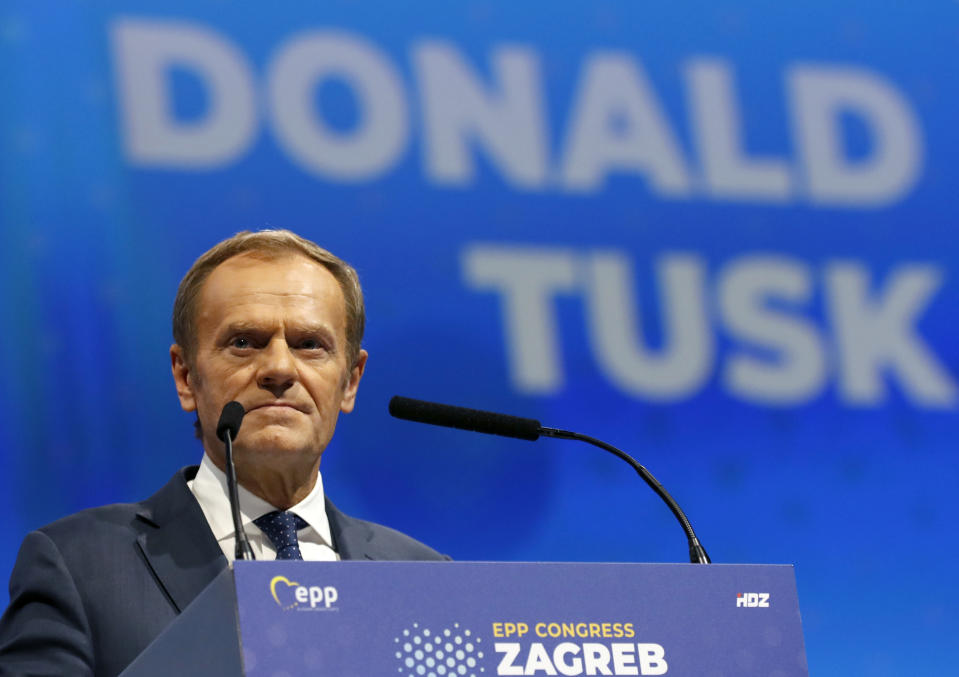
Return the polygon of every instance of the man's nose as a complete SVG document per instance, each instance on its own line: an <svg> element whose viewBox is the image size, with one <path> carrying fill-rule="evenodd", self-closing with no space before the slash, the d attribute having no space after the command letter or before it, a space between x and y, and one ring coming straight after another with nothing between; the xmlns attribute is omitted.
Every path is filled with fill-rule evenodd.
<svg viewBox="0 0 959 677"><path fill-rule="evenodd" d="M260 362L257 375L257 383L261 388L269 390L275 397L279 397L296 382L297 374L295 360L290 348L285 340L278 338L271 341L262 351L260 355Z"/></svg>

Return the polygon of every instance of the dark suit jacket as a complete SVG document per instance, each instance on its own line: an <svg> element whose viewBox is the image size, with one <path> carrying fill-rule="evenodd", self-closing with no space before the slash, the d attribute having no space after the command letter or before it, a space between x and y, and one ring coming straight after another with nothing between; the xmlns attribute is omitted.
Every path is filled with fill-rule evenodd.
<svg viewBox="0 0 959 677"><path fill-rule="evenodd" d="M159 492L141 503L112 505L83 511L30 533L23 542L10 581L10 605L0 621L0 675L118 675L228 564L186 482L196 474L195 466L181 470ZM328 499L326 506L335 548L342 559L397 560L444 560L444 556L395 530L353 518L338 511Z"/></svg>

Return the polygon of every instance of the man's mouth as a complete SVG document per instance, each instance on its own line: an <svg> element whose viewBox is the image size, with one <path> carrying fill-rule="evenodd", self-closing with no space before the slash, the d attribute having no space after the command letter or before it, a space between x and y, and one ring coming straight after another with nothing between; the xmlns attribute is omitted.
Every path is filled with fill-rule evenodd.
<svg viewBox="0 0 959 677"><path fill-rule="evenodd" d="M247 413L258 410L278 410L287 409L297 411L303 413L303 408L295 404L287 402L268 402L252 407L246 411Z"/></svg>

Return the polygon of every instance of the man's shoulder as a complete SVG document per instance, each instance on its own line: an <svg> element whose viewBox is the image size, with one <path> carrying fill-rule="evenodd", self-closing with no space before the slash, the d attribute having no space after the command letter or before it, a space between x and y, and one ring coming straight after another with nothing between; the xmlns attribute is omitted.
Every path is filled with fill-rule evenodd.
<svg viewBox="0 0 959 677"><path fill-rule="evenodd" d="M142 501L131 503L117 503L86 509L59 519L38 529L34 536L41 534L54 543L64 556L85 553L92 548L109 547L112 542L134 539L162 524L183 522L185 517L203 516L186 482L196 474L196 465L179 470L157 493ZM326 506L335 548L343 559L398 560L448 560L449 557L396 529L341 513L327 497Z"/></svg>
<svg viewBox="0 0 959 677"><path fill-rule="evenodd" d="M37 530L57 540L64 537L81 536L90 529L110 529L129 528L135 519L141 505L140 503L116 503L82 510L66 516L38 528Z"/></svg>
<svg viewBox="0 0 959 677"><path fill-rule="evenodd" d="M336 548L343 559L400 560L416 561L425 560L450 560L448 556L444 555L423 543L391 527L347 515L339 511L327 498L327 513L330 520Z"/></svg>
<svg viewBox="0 0 959 677"><path fill-rule="evenodd" d="M199 519L189 520L190 493L182 470L152 497L138 503L119 503L83 510L31 531L23 541L10 578L10 605L0 621L0 664L19 674L94 674L118 674L216 574L226 563L211 535L206 542L191 536L201 529L202 514L197 506L194 510Z"/></svg>
<svg viewBox="0 0 959 677"><path fill-rule="evenodd" d="M146 525L156 524L157 513L174 506L188 496L189 490L186 483L191 471L195 473L195 468L188 467L180 470L158 491L147 499L137 502L123 502L88 508L66 516L40 527L36 531L46 536L59 546L76 542L89 542L103 536L120 535L127 537L132 533L141 533Z"/></svg>
<svg viewBox="0 0 959 677"><path fill-rule="evenodd" d="M449 560L448 556L444 555L427 545L398 530L377 523L359 520L368 526L374 532L376 540L389 548L392 553L398 553L403 555L400 559L421 560Z"/></svg>

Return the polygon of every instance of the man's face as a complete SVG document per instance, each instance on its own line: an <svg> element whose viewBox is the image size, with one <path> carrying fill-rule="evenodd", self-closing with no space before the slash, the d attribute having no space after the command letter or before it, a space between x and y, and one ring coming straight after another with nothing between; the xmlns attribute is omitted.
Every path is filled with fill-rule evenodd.
<svg viewBox="0 0 959 677"><path fill-rule="evenodd" d="M247 410L234 447L238 468L254 473L259 466L274 472L287 468L304 469L318 465L321 454L333 435L338 413L352 411L367 355L363 350L352 370L347 363L346 315L344 298L338 282L326 268L303 256L293 255L269 261L239 254L215 268L202 287L197 307L195 355L189 365L179 345L171 348L174 376L181 405L185 411L196 411L203 429L203 443L207 452L222 468L223 446L214 433L223 405L234 399Z"/></svg>

